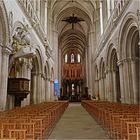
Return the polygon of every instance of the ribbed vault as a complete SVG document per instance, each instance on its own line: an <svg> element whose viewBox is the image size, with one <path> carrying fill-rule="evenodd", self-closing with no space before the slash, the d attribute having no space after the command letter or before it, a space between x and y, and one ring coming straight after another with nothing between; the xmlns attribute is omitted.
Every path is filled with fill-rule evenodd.
<svg viewBox="0 0 140 140"><path fill-rule="evenodd" d="M59 40L59 48L61 48L61 56L64 57L64 56L67 52L71 51L78 52L83 58L85 55L85 47L89 46L88 45L88 34L93 26L94 19L96 6L96 2L93 0L50 0L52 1L48 1L48 6L50 10L51 8L51 13L48 15L51 15L52 18L51 19L53 23L54 28L57 32L58 30ZM73 26L75 27L73 28L72 29L72 24L69 23L64 21L63 20L73 15L76 17L82 19L83 21L75 23Z"/></svg>

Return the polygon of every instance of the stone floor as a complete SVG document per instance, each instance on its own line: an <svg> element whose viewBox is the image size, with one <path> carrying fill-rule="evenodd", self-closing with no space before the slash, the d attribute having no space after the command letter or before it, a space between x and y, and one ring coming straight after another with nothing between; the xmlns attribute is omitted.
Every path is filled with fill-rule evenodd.
<svg viewBox="0 0 140 140"><path fill-rule="evenodd" d="M101 128L101 126L96 123L96 122L88 113L80 104L81 103L71 103L59 121L53 131L49 138L49 140L53 140L51 139L58 140L90 140L88 139L93 140L110 140L107 135L105 131Z"/></svg>

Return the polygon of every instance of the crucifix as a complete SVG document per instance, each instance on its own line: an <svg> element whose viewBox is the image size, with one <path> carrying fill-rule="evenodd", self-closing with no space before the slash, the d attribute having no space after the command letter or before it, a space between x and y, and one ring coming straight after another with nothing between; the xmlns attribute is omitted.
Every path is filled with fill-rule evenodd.
<svg viewBox="0 0 140 140"><path fill-rule="evenodd" d="M71 24L72 24L72 29L74 29L74 24L78 23L85 20L81 19L83 18L79 18L75 16L74 15L73 13L72 16L66 18L61 21L63 21L67 22Z"/></svg>

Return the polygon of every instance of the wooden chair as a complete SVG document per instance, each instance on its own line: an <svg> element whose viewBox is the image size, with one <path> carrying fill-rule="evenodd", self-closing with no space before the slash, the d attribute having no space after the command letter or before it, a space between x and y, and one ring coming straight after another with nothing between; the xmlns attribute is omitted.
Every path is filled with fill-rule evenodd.
<svg viewBox="0 0 140 140"><path fill-rule="evenodd" d="M13 138L22 139L27 139L25 140L32 139L38 139L36 138L43 139L47 134L47 138L49 136L57 121L58 121L68 105L68 104L67 100L66 102L44 102L39 104L33 105L29 105L22 108L18 107L13 109L2 112L0 112L0 134L3 139L5 138L9 139L15 137Z"/></svg>
<svg viewBox="0 0 140 140"><path fill-rule="evenodd" d="M127 137L124 139L131 140L136 140L137 138L136 127L140 127L140 122L127 122Z"/></svg>
<svg viewBox="0 0 140 140"><path fill-rule="evenodd" d="M8 138L0 138L0 140L16 140L18 139Z"/></svg>
<svg viewBox="0 0 140 140"><path fill-rule="evenodd" d="M9 132L9 137L12 138L18 139L21 140L26 140L27 139L26 134L27 130L25 129L10 129Z"/></svg>
<svg viewBox="0 0 140 140"><path fill-rule="evenodd" d="M140 140L140 127L136 127L136 140Z"/></svg>

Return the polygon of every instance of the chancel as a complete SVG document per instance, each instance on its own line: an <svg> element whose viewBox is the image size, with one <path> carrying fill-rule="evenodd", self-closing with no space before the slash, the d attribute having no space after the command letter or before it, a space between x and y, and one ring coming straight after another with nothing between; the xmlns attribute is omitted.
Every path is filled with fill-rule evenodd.
<svg viewBox="0 0 140 140"><path fill-rule="evenodd" d="M140 74L140 1L138 0L0 0L0 140L30 140L59 139L97 139L136 140L140 140L140 96L139 92Z"/></svg>

